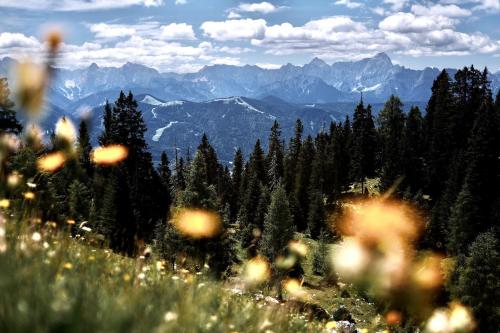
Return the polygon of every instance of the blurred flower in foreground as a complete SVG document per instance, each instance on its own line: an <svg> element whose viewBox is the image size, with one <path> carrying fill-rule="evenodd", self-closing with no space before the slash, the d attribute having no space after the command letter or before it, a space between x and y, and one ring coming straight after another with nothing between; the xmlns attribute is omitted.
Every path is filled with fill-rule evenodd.
<svg viewBox="0 0 500 333"><path fill-rule="evenodd" d="M452 303L449 309L436 309L427 322L425 332L430 333L447 333L472 332L475 328L475 324L470 309L469 309L458 303Z"/></svg>
<svg viewBox="0 0 500 333"><path fill-rule="evenodd" d="M351 277L362 272L365 268L368 263L368 253L358 241L352 237L348 237L340 244L334 253L333 260L334 266L340 275L347 277Z"/></svg>
<svg viewBox="0 0 500 333"><path fill-rule="evenodd" d="M44 100L44 95L48 79L47 78L47 73L45 67L31 62L26 62L18 64L16 72L17 83L16 88L16 93L18 105L32 117L39 116L43 106Z"/></svg>
<svg viewBox="0 0 500 333"><path fill-rule="evenodd" d="M212 212L194 209L182 209L174 215L173 222L174 227L183 235L192 238L196 239L211 238L217 236L221 231L221 221L219 215Z"/></svg>
<svg viewBox="0 0 500 333"><path fill-rule="evenodd" d="M27 200L31 200L35 199L35 194L32 192L25 192L24 194L24 198Z"/></svg>
<svg viewBox="0 0 500 333"><path fill-rule="evenodd" d="M286 279L282 282L284 288L291 298L296 298L303 299L307 297L307 293L302 288L300 281L296 279L290 278Z"/></svg>
<svg viewBox="0 0 500 333"><path fill-rule="evenodd" d="M56 124L55 130L55 134L57 138L64 140L71 144L73 144L76 140L77 136L76 129L71 120L64 116L60 118Z"/></svg>
<svg viewBox="0 0 500 333"><path fill-rule="evenodd" d="M65 155L61 152L55 152L38 158L37 163L37 167L40 171L49 173L54 172L61 168L65 162L67 160L66 159Z"/></svg>
<svg viewBox="0 0 500 333"><path fill-rule="evenodd" d="M46 35L46 40L48 45L49 51L52 54L57 52L63 40L61 31L57 28L51 28L49 32Z"/></svg>
<svg viewBox="0 0 500 333"><path fill-rule="evenodd" d="M93 163L101 165L112 165L120 162L126 159L128 155L128 150L125 146L121 145L111 145L109 146L99 147L92 151L91 158Z"/></svg>
<svg viewBox="0 0 500 333"><path fill-rule="evenodd" d="M7 199L1 199L0 202L0 208L5 209L9 208L10 204L10 201Z"/></svg>
<svg viewBox="0 0 500 333"><path fill-rule="evenodd" d="M28 146L31 146L35 148L39 148L42 146L43 140L43 131L35 124L28 124L25 131L25 139Z"/></svg>
<svg viewBox="0 0 500 333"><path fill-rule="evenodd" d="M271 271L270 267L269 262L266 257L258 256L249 260L245 265L243 273L243 278L246 283L251 284L259 284L268 281L271 275Z"/></svg>
<svg viewBox="0 0 500 333"><path fill-rule="evenodd" d="M290 251L302 257L306 257L308 250L308 249L307 245L300 241L296 240L293 240L289 242L288 246Z"/></svg>
<svg viewBox="0 0 500 333"><path fill-rule="evenodd" d="M442 258L438 256L434 255L430 255L425 257L421 260L415 266L413 275L415 282L425 289L430 289L438 287L443 283L443 274L441 266L441 262Z"/></svg>
<svg viewBox="0 0 500 333"><path fill-rule="evenodd" d="M20 184L21 178L22 180L22 175L17 172L18 171L14 171L8 175L7 178L7 183L9 187L14 187Z"/></svg>

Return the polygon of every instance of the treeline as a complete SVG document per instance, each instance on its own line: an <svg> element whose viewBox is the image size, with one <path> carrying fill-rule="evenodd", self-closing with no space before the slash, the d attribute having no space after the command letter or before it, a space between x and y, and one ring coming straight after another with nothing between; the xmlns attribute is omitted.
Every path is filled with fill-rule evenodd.
<svg viewBox="0 0 500 333"><path fill-rule="evenodd" d="M392 95L376 118L370 105L360 102L351 119L331 124L329 130L304 138L301 120L296 121L294 136L287 143L282 138L279 124L275 122L270 132L267 152L258 139L247 160L241 150L236 151L231 170L218 160L216 152L205 134L193 157L172 156L173 164L164 152L159 165L154 165L144 137L146 126L132 94L121 94L113 105L106 104L103 117L104 130L99 137L99 145L119 144L127 147L130 153L124 162L111 166L97 166L91 163L91 145L86 123L80 123L76 156L54 174L40 174L36 168L36 158L45 153L66 148L54 137L50 146L25 145L8 163L6 170L21 172L27 179L36 179L38 197L32 208L38 208L43 221L55 221L62 224L67 220L88 221L88 226L103 237L115 251L133 256L143 244L153 243L164 258L178 264L188 257L222 275L236 259L236 243L246 250L248 256L265 255L272 260L284 252L295 231L305 233L316 239L334 236L335 229L329 217L337 211L337 205L353 184L360 184L363 195L369 195L366 179L380 178L380 191L414 202L427 213L427 224L420 248L437 250L457 257L458 264L448 290L478 311L486 311L500 290L490 276L498 276L498 224L500 217L500 93L494 100L486 72L467 67L458 71L452 80L445 70L435 79L425 115L415 106L406 114L398 97ZM166 220L182 208L201 209L218 212L223 219L223 230L216 238L194 241L182 235ZM18 133L21 129L12 124L12 105L5 102L2 106L1 130ZM485 326L499 318L484 312ZM5 196L16 196L16 190L6 190ZM490 295L485 295L474 286L490 290Z"/></svg>

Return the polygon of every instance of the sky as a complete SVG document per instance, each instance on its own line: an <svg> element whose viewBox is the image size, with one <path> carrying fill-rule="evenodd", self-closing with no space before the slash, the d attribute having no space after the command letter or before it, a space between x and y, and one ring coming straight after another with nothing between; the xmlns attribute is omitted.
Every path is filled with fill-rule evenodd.
<svg viewBox="0 0 500 333"><path fill-rule="evenodd" d="M493 72L500 71L500 0L281 0L261 2L222 0L0 0L0 57L29 58L39 57L44 48L44 37L47 32L55 29L62 32L65 41L61 50L60 67L79 68L95 63L99 66L120 66L129 61L155 68L162 72L194 72L207 65L221 64L236 65L256 65L266 68L275 68L288 63L302 65L318 57L329 63L362 59L385 51L395 63L417 69L428 67L457 68L473 64L479 67L487 66Z"/></svg>

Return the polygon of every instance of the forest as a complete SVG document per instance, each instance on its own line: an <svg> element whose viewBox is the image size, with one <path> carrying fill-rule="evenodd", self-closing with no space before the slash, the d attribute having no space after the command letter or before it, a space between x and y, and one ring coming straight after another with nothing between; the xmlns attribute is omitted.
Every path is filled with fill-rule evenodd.
<svg viewBox="0 0 500 333"><path fill-rule="evenodd" d="M378 256L390 256L381 245L403 239L414 246L414 260L427 256L449 264L444 281L429 288L407 291L406 284L375 288L363 279L355 278L356 292L368 302L374 302L379 313L388 313L385 319L394 331L415 331L429 314L413 307L408 300L413 294L428 295L422 303L434 305L425 310L457 301L471 309L480 332L495 332L500 322L498 307L500 266L499 248L500 192L500 93L494 96L489 84L487 68L480 72L472 66L461 69L452 79L444 69L434 82L431 95L425 111L413 106L407 114L403 110L403 101L392 95L378 115L372 114L372 107L361 99L352 116L321 130L314 136L303 137L303 123L297 118L294 135L287 143L281 136L280 124L276 121L270 130L267 144L257 141L252 152L235 151L233 162L227 165L220 162L206 134L192 156L162 154L160 163L155 165L144 136L147 129L133 92L121 92L116 101L106 103L102 117L102 132L98 134L98 147L93 147L85 118L76 126L66 117L61 118L46 140L42 139L43 129L18 121L6 79L0 81L0 122L1 144L0 193L3 221L10 214L30 224L30 230L43 230L48 226L75 239L85 239L88 247L102 249L130 258L155 256L170 270L205 271L214 281L228 281L238 275L235 267L261 260L270 264L270 276L264 284L271 295L283 301L283 280L304 278L297 235L315 241L312 271L325 283L337 283L342 277L342 264L337 268L329 263L329 244L341 244L349 237L359 235L361 226L346 227L343 223L348 205L388 204L384 211L399 207L422 223L409 231L410 223L404 219L375 227L388 238L380 243L373 237L361 240L365 250ZM0 248L7 249L8 238L0 233ZM0 316L7 316L4 302L0 301Z"/></svg>

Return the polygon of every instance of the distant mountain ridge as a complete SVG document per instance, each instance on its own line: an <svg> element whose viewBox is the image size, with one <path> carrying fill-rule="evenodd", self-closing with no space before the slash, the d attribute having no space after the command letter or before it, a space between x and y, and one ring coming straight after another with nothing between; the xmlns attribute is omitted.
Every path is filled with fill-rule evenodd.
<svg viewBox="0 0 500 333"><path fill-rule="evenodd" d="M422 102L428 100L433 81L440 71L436 68L426 68L422 70L413 70L393 63L386 53L380 53L374 57L352 62L337 62L330 65L318 58L314 58L311 62L302 66L287 64L278 69L266 69L256 66L241 66L219 65L207 66L195 73L184 74L168 73L161 73L154 69L142 65L127 63L120 67L99 67L95 63L86 68L73 70L57 69L49 100L60 109L75 109L82 105L96 106L103 103L105 99L114 100L120 90L131 90L136 94L150 94L164 100L185 100L198 102L233 96L241 96L254 99L261 99L267 96L275 96L285 101L296 104L350 102L358 101L362 91L366 101L373 103L384 102L390 95L396 94L405 102ZM15 60L4 58L0 63L0 75L6 75L8 66ZM491 75L492 87L496 92L500 86L500 72ZM456 69L448 69L452 77L455 73Z"/></svg>

